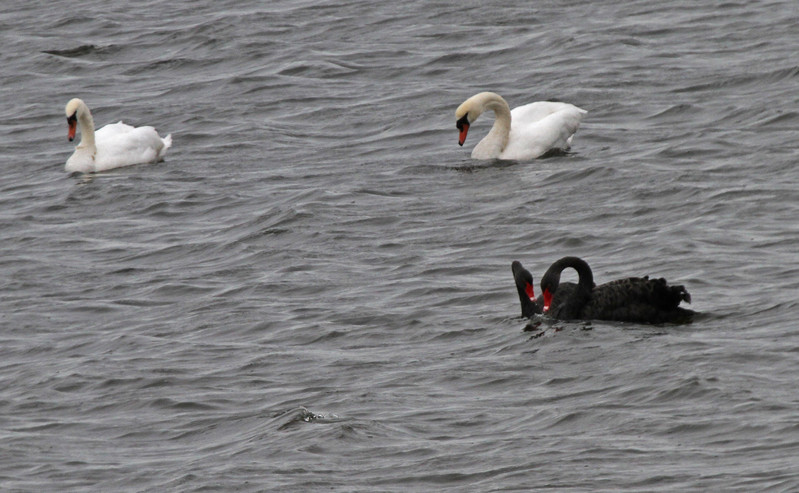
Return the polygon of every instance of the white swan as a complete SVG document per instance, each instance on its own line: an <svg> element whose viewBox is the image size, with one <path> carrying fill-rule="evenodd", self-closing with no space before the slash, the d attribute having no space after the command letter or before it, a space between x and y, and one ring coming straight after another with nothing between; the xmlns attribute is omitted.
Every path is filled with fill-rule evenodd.
<svg viewBox="0 0 799 493"><path fill-rule="evenodd" d="M74 139L77 125L80 124L81 140L72 156L67 160L65 168L67 172L81 172L86 173L102 171L114 168L137 164L152 163L160 161L172 143L171 134L162 139L152 126L134 127L120 122L107 125L95 132L93 119L89 107L80 99L76 98L69 101L65 109L69 127L68 134L69 142Z"/></svg>
<svg viewBox="0 0 799 493"><path fill-rule="evenodd" d="M486 110L492 110L495 114L495 121L491 130L473 149L471 157L477 159L531 160L541 156L551 150L567 150L570 146L573 136L579 127L582 117L587 111L567 103L551 102L536 102L515 108L511 111L506 101L494 92L483 92L470 97L456 109L456 126L460 132L459 145L463 145L470 125Z"/></svg>

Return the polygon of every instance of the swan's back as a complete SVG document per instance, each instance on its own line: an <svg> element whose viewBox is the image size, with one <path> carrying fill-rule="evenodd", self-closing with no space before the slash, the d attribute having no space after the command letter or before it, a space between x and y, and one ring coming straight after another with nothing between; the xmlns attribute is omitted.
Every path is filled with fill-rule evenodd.
<svg viewBox="0 0 799 493"><path fill-rule="evenodd" d="M541 120L552 114L563 112L575 114L580 118L587 112L571 104L559 102L540 101L516 107L511 110L512 122L515 120L526 124Z"/></svg>

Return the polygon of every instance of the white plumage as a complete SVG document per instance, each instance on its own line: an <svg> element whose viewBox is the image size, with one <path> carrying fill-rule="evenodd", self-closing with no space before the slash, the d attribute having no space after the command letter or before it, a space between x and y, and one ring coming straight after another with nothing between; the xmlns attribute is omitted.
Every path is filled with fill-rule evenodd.
<svg viewBox="0 0 799 493"><path fill-rule="evenodd" d="M534 159L552 150L568 150L583 117L587 111L567 103L555 102L536 102L515 108L511 111L506 101L496 93L484 92L473 96L460 105L456 111L456 124L460 132L459 144L463 145L469 126L485 111L490 110L495 112L495 122L489 133L473 149L471 156L476 159L493 159L526 160Z"/></svg>
<svg viewBox="0 0 799 493"><path fill-rule="evenodd" d="M102 171L137 164L154 163L162 160L164 155L172 143L171 134L162 139L152 126L133 127L121 122L107 125L95 132L92 115L88 107L82 100L75 98L67 104L65 111L69 124L69 137L71 141L74 137L76 124L80 126L81 140L74 153L66 162L66 171L87 173Z"/></svg>

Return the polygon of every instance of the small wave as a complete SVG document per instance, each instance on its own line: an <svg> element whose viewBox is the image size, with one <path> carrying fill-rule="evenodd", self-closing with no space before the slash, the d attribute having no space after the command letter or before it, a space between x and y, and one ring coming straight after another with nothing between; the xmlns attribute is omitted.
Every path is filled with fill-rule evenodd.
<svg viewBox="0 0 799 493"><path fill-rule="evenodd" d="M348 67L343 65L324 61L326 62L293 62L278 71L278 75L284 76L299 77L321 78L322 79L338 77L344 75L348 75L357 72L357 68Z"/></svg>
<svg viewBox="0 0 799 493"><path fill-rule="evenodd" d="M92 44L86 44L73 48L58 50L44 50L43 53L66 58L78 58L90 55L100 55L105 56L113 54L119 51L119 49L116 45L100 46Z"/></svg>
<svg viewBox="0 0 799 493"><path fill-rule="evenodd" d="M672 92L677 93L713 91L725 90L734 87L739 87L754 86L761 89L764 83L771 83L794 79L799 75L799 66L794 66L760 73L755 73L749 72L745 74L729 77L723 77L715 78L708 82L699 83L673 89Z"/></svg>

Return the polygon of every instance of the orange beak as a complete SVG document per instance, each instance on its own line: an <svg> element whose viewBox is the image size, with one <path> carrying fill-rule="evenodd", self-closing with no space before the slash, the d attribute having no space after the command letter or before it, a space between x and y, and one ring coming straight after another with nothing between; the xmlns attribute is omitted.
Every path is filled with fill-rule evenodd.
<svg viewBox="0 0 799 493"><path fill-rule="evenodd" d="M77 124L77 120L74 116L67 119L68 123L68 139L69 141L73 141L75 137L76 133Z"/></svg>
<svg viewBox="0 0 799 493"><path fill-rule="evenodd" d="M469 128L469 123L465 123L461 126L459 136L459 144L461 147L464 143L466 139Z"/></svg>
<svg viewBox="0 0 799 493"><path fill-rule="evenodd" d="M552 295L548 289L545 289L543 293L544 300L543 311L545 314L550 308L552 299Z"/></svg>

